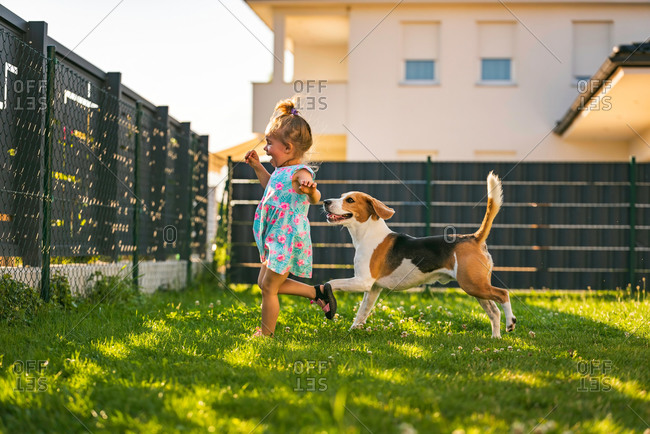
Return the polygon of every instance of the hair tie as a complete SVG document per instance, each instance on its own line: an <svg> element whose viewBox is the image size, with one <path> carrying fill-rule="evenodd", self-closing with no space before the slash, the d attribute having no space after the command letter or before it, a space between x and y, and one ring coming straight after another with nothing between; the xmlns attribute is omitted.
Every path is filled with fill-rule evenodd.
<svg viewBox="0 0 650 434"><path fill-rule="evenodd" d="M291 114L293 115L297 115L298 113L298 111L294 108L291 109Z"/></svg>

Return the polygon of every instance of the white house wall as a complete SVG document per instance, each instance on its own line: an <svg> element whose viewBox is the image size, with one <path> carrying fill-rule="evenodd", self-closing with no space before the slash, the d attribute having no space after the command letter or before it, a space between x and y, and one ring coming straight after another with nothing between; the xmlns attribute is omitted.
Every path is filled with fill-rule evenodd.
<svg viewBox="0 0 650 434"><path fill-rule="evenodd" d="M512 4L508 6L517 19L502 4L484 5L399 6L378 25L391 8L353 5L350 10L350 53L348 57L348 105L346 126L350 131L347 144L348 160L397 160L399 150L427 153L431 149L433 157L442 160L510 159L553 160L627 161L632 147L627 143L568 143L550 131L579 94L573 79L573 21L612 21L612 39L616 45L643 41L647 38L650 9L647 5L600 5L591 3L583 5L534 5ZM440 22L440 51L435 65L439 85L400 85L402 70L400 46L401 21ZM515 86L479 86L478 22L516 22L513 67Z"/></svg>

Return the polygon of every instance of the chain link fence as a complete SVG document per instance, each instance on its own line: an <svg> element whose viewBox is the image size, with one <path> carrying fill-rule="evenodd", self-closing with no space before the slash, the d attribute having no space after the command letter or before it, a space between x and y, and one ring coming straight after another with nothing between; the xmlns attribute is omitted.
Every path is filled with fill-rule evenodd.
<svg viewBox="0 0 650 434"><path fill-rule="evenodd" d="M193 274L192 266L206 257L208 137L195 134L188 123L180 123L169 117L167 107L157 107L122 93L119 73L109 73L102 79L80 67L48 46L46 54L39 52L16 35L0 26L0 167L0 273L39 289L44 298L48 298L50 277L57 274L66 275L74 292L82 291L95 272L123 276L150 290L163 286L183 286Z"/></svg>

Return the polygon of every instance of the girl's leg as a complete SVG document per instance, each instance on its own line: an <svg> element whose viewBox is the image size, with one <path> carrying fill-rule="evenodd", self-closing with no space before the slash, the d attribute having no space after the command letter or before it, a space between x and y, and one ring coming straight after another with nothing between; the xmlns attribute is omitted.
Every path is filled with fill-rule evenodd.
<svg viewBox="0 0 650 434"><path fill-rule="evenodd" d="M286 279L279 289L278 294L285 294L302 296L313 300L316 296L316 292L314 287L292 279ZM322 284L321 287L322 290Z"/></svg>
<svg viewBox="0 0 650 434"><path fill-rule="evenodd" d="M287 278L278 290L278 294L282 294L302 296L313 300L316 296L316 292L314 287L292 279ZM265 274L268 269L264 263L262 263L257 283L260 288L262 287L263 281ZM322 290L323 285L320 285Z"/></svg>
<svg viewBox="0 0 650 434"><path fill-rule="evenodd" d="M327 290L325 290L325 285L319 285L319 294L317 294L315 287L290 279L286 279L280 287L278 293L302 296L310 299L316 302L323 310L325 312L328 319L333 319L336 312L337 306L336 300L329 286Z"/></svg>
<svg viewBox="0 0 650 434"><path fill-rule="evenodd" d="M281 274L276 273L266 267L262 281L261 290L262 288L262 333L265 335L272 335L274 332L279 312L279 308L278 291L287 278L289 273Z"/></svg>
<svg viewBox="0 0 650 434"><path fill-rule="evenodd" d="M317 295L314 287L292 279L287 279L288 273L284 277L285 280L280 285L276 294L275 299L277 300L277 294L284 294L301 296L315 301L326 313L327 319L332 319L336 311L336 300L330 290L329 296L323 293L324 285L320 285L320 295ZM280 276L269 269L263 263L258 279L258 284L262 289L267 276L273 274ZM264 308L264 288L263 290L263 310ZM277 321L277 312L274 317ZM277 308L279 312L279 300Z"/></svg>
<svg viewBox="0 0 650 434"><path fill-rule="evenodd" d="M262 287L262 285L263 279L267 269L267 268L264 262L263 264L262 262L261 267L258 277L257 283L260 288Z"/></svg>

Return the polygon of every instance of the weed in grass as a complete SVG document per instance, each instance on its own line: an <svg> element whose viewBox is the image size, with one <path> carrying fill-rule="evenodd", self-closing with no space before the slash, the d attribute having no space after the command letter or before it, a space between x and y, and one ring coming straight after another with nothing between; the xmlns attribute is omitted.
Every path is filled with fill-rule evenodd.
<svg viewBox="0 0 650 434"><path fill-rule="evenodd" d="M107 276L99 271L97 271L87 278L86 285L83 295L85 301L94 305L101 303L108 304L125 304L136 301L140 301L140 293L137 287L135 287L130 279L120 275Z"/></svg>
<svg viewBox="0 0 650 434"><path fill-rule="evenodd" d="M58 273L56 273L51 279L50 283L51 299L52 303L56 304L65 309L76 307L76 303L74 302L69 282L66 276Z"/></svg>
<svg viewBox="0 0 650 434"><path fill-rule="evenodd" d="M29 323L36 313L42 302L39 293L28 285L14 279L8 274L4 274L0 279L0 321L7 325L22 323Z"/></svg>

